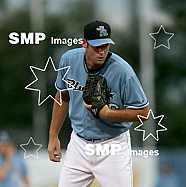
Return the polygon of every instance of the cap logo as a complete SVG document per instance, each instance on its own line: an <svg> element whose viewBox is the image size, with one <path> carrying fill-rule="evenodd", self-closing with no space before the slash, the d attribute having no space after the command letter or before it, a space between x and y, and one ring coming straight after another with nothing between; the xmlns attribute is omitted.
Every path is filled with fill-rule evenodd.
<svg viewBox="0 0 186 187"><path fill-rule="evenodd" d="M102 36L106 37L108 34L107 30L103 27L105 26L98 26L100 27L95 30L100 31L100 37L104 37Z"/></svg>

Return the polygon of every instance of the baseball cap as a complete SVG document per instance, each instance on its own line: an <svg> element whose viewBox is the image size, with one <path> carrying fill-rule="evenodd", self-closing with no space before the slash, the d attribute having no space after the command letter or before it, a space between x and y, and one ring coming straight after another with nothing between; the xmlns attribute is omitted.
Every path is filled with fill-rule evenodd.
<svg viewBox="0 0 186 187"><path fill-rule="evenodd" d="M8 132L5 131L1 131L0 134L0 144L3 143L11 143L12 141L8 133Z"/></svg>
<svg viewBox="0 0 186 187"><path fill-rule="evenodd" d="M84 39L92 46L98 46L110 43L111 44L115 44L110 37L111 35L111 30L110 25L102 21L97 21L97 20L88 24L84 27Z"/></svg>

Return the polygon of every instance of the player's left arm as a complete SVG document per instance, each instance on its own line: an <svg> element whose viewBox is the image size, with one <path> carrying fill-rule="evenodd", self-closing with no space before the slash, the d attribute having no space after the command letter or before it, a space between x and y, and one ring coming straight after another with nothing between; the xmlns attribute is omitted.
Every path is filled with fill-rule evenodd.
<svg viewBox="0 0 186 187"><path fill-rule="evenodd" d="M110 109L106 104L102 109L99 114L100 117L103 118L111 120L115 120L129 122L134 122L139 121L138 116L139 115L146 117L147 117L149 110L149 106L144 107L146 108L138 109L130 109L130 108L114 110ZM147 120L148 119L142 118L143 120Z"/></svg>
<svg viewBox="0 0 186 187"><path fill-rule="evenodd" d="M95 76L89 75L89 76L87 80L83 94L84 103L85 107L91 111L95 117L100 118L98 117L116 121L131 122L139 121L138 116L139 115L146 117L148 116L149 108L148 102L144 92L140 83L136 75L134 73L126 82L125 80L125 85L122 90L121 88L121 93L116 95L121 95L120 99L123 101L123 106L119 109L110 109L108 106L109 100L108 95L106 91L108 89L107 87L106 80L101 76L98 77L94 75Z"/></svg>
<svg viewBox="0 0 186 187"><path fill-rule="evenodd" d="M111 120L121 121L130 122L134 122L139 121L138 116L139 115L146 117L147 117L149 110L149 106L143 107L145 108L137 109L128 109L130 108L122 109L118 109L114 110L110 109L106 104L101 110L99 113L99 117ZM84 104L87 109L90 109L92 105L87 105L85 102ZM143 118L144 121L148 119Z"/></svg>
<svg viewBox="0 0 186 187"><path fill-rule="evenodd" d="M139 121L138 116L139 115L146 117L148 116L149 108L148 101L142 87L140 82L135 73L125 82L125 86L123 91L121 91L121 100L123 97L124 103L123 108L118 109L114 110L110 109L107 105L104 106L100 112L99 115L101 118L105 118L111 120L115 120L129 122L134 122ZM148 119L142 118L144 121ZM124 82L124 77L123 80Z"/></svg>

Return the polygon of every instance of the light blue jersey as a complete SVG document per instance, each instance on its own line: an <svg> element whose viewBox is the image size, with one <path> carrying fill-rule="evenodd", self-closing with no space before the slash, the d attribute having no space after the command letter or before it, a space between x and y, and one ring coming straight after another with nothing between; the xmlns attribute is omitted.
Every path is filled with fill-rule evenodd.
<svg viewBox="0 0 186 187"><path fill-rule="evenodd" d="M95 118L89 110L84 106L82 96L82 92L86 82L88 74L87 66L84 60L85 52L85 48L79 48L70 50L63 54L60 61L59 68L70 66L70 69L64 79L69 83L65 83L62 79L64 77L65 71L59 71L57 76L56 85L56 89L61 90L75 87L71 90L69 90L70 101L69 106L69 115L71 122L72 127L75 132L87 139L93 139L108 138L117 136L123 132L127 131L131 126L133 122L122 122L110 120L99 118L100 119ZM136 109L140 109L146 107L148 104L148 102L141 85L135 73L132 68L127 62L117 55L112 52L110 57L104 64L101 70L97 73L107 79L107 85L111 92L110 97L109 107L112 109L123 109L127 108Z"/></svg>

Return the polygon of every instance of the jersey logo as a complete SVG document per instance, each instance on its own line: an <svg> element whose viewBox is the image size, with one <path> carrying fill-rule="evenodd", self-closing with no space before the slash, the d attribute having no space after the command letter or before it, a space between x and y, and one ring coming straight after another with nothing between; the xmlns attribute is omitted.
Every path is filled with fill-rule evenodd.
<svg viewBox="0 0 186 187"><path fill-rule="evenodd" d="M119 106L117 104L113 103L109 103L108 106L109 108L114 110L115 109L119 109Z"/></svg>
<svg viewBox="0 0 186 187"><path fill-rule="evenodd" d="M114 98L116 94L114 93L110 93L110 98L113 99L114 99Z"/></svg>
<svg viewBox="0 0 186 187"><path fill-rule="evenodd" d="M84 87L85 86L81 86L80 83L81 82L75 81L77 80L67 78L68 86L69 88L73 88L73 90L78 91L83 91Z"/></svg>
<svg viewBox="0 0 186 187"><path fill-rule="evenodd" d="M85 86L80 85L80 82L73 79L71 79L67 78L68 86L68 88L73 88L74 91L83 91L84 87ZM111 93L111 91L109 96L111 99L115 99L114 98L116 94L115 93Z"/></svg>
<svg viewBox="0 0 186 187"><path fill-rule="evenodd" d="M105 26L98 26L100 27L95 30L100 31L100 37L104 37L102 36L106 37L108 34L107 30L103 27Z"/></svg>
<svg viewBox="0 0 186 187"><path fill-rule="evenodd" d="M74 91L83 91L84 87L85 86L80 85L80 82L76 81L77 80L67 78L68 86L68 88L73 88ZM113 103L110 103L108 104L109 108L114 109L119 109L119 106L117 104ZM111 99L115 99L113 98L117 95L115 93L111 93L111 91L109 96ZM96 114L97 111L93 109L92 108L92 112Z"/></svg>

